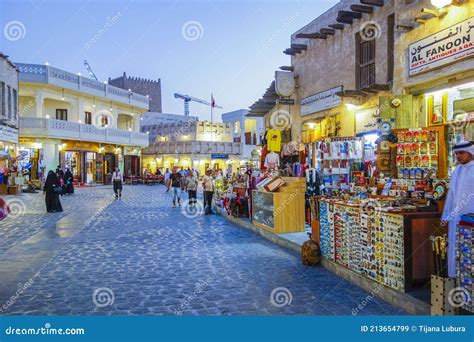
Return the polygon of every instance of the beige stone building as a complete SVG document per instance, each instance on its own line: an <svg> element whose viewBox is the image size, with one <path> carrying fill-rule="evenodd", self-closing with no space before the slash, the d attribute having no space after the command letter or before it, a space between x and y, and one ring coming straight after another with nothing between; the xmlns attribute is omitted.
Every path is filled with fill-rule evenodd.
<svg viewBox="0 0 474 342"><path fill-rule="evenodd" d="M159 169L173 168L174 166L182 168L192 168L197 169L202 176L207 168L221 169L224 173L230 171L235 172L242 156L242 144L238 142L233 142L233 136L232 125L228 123L213 123L206 121L197 121L191 119L184 122L167 123L157 125L156 133L157 135L155 143L149 147L143 150L143 167L154 173Z"/></svg>
<svg viewBox="0 0 474 342"><path fill-rule="evenodd" d="M275 116L290 115L292 140L300 138L305 141L326 136L351 136L377 130L376 116L394 119L394 125L399 128L422 127L448 122L454 119L455 110L466 114L474 110L471 106L474 67L473 54L474 28L468 32L473 23L474 1L453 1L450 5L437 9L430 0L370 1L343 0L292 35L290 45L285 51L291 58L291 64L282 68L295 75L295 89L291 99L295 104L274 104L277 97L273 83L261 99L251 107L250 116L265 116L265 127L273 126ZM422 51L417 64L410 50L420 40L437 50ZM400 108L395 110L388 104L395 96L402 101ZM446 44L436 44L436 33L442 34ZM442 111L441 118L433 122L433 112Z"/></svg>

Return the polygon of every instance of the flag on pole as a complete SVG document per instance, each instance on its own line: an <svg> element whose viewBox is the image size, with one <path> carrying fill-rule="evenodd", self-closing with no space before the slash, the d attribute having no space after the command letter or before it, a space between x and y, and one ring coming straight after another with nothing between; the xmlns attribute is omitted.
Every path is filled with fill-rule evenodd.
<svg viewBox="0 0 474 342"><path fill-rule="evenodd" d="M215 102L212 92L211 94L211 107L214 108L215 106Z"/></svg>

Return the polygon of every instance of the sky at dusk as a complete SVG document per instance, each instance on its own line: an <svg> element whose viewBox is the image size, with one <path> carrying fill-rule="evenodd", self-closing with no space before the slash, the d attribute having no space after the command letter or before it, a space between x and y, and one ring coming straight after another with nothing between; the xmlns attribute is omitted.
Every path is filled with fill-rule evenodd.
<svg viewBox="0 0 474 342"><path fill-rule="evenodd" d="M274 72L280 66L290 64L290 57L281 52L289 47L291 34L311 21L339 1L333 0L267 0L263 1L211 0L172 1L158 0L70 0L0 0L0 23L3 31L8 22L17 21L22 32L17 40L5 39L5 31L1 36L0 51L8 55L13 62L44 64L47 60L52 66L76 73L88 75L82 61L87 60L100 81L121 76L124 71L131 76L154 79L161 78L163 112L183 114L183 100L175 99L173 94L177 92L208 100L212 91L217 104L223 106L224 110L216 110L214 118L220 118L220 113L248 107L262 95L274 77ZM210 108L191 102L191 115L197 115L203 120L210 119Z"/></svg>

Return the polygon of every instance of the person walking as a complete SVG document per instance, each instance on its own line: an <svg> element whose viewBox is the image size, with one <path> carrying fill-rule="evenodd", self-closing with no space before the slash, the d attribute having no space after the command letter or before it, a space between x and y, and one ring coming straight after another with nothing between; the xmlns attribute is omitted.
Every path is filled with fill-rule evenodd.
<svg viewBox="0 0 474 342"><path fill-rule="evenodd" d="M202 183L204 192L204 201L205 215L214 214L212 210L212 201L214 193L214 182L212 176L212 169L208 169L202 179Z"/></svg>
<svg viewBox="0 0 474 342"><path fill-rule="evenodd" d="M173 190L173 199L172 201L174 209L176 206L176 199L177 201L179 206L181 206L180 199L181 182L182 178L181 174L177 171L177 167L174 167L170 177L171 186Z"/></svg>
<svg viewBox="0 0 474 342"><path fill-rule="evenodd" d="M72 172L71 172L69 167L67 167L64 176L64 186L65 194L70 195L74 193L73 176Z"/></svg>
<svg viewBox="0 0 474 342"><path fill-rule="evenodd" d="M170 173L169 168L166 168L166 170L164 174L164 181L166 188L166 192L169 192L170 188L170 179L171 171Z"/></svg>
<svg viewBox="0 0 474 342"><path fill-rule="evenodd" d="M62 192L61 184L59 179L54 171L50 170L48 173L43 189L43 193L45 194L45 199L46 209L48 213L62 212L63 210L59 197Z"/></svg>
<svg viewBox="0 0 474 342"><path fill-rule="evenodd" d="M65 188L64 177L65 174L60 165L58 165L56 171L56 175L59 180L62 191L60 193L61 196L63 196L65 192Z"/></svg>
<svg viewBox="0 0 474 342"><path fill-rule="evenodd" d="M121 198L122 192L123 175L119 169L120 168L116 167L115 170L112 175L112 179L113 187L116 199Z"/></svg>
<svg viewBox="0 0 474 342"><path fill-rule="evenodd" d="M188 199L189 207L194 207L197 201L197 196L198 180L196 176L194 174L193 170L189 170L189 174L186 178L186 186L188 193Z"/></svg>
<svg viewBox="0 0 474 342"><path fill-rule="evenodd" d="M457 143L453 148L458 164L452 175L449 189L442 216L442 226L448 224L448 277L456 277L456 238L457 226L462 215L470 213L474 213L474 145L471 141Z"/></svg>

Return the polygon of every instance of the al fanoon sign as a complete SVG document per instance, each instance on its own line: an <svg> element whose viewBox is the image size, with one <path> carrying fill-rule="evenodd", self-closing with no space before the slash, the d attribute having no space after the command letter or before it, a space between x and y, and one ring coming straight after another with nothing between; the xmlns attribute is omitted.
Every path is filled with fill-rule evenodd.
<svg viewBox="0 0 474 342"><path fill-rule="evenodd" d="M474 57L474 16L466 20L412 44L409 47L409 75L412 76L465 59Z"/></svg>

